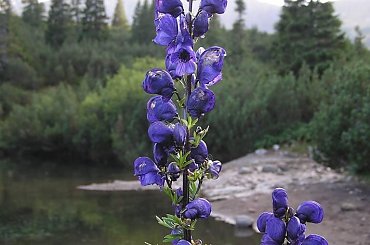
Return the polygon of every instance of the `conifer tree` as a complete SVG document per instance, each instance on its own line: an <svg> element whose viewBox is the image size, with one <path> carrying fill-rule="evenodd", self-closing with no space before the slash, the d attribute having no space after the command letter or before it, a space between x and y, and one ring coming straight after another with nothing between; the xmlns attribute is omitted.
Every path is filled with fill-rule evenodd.
<svg viewBox="0 0 370 245"><path fill-rule="evenodd" d="M44 4L39 2L38 0L22 0L22 3L26 5L25 6L23 10L22 17L25 22L33 26L38 27L42 25L44 19L44 15L45 9Z"/></svg>
<svg viewBox="0 0 370 245"><path fill-rule="evenodd" d="M236 21L233 25L233 30L239 34L240 35L241 35L245 28L245 21L244 17L246 10L246 6L244 2L244 0L236 0L236 6L235 11L236 11L238 15L238 19Z"/></svg>
<svg viewBox="0 0 370 245"><path fill-rule="evenodd" d="M104 0L86 0L85 5L85 9L83 10L82 23L82 38L94 39L99 40L105 39L107 36L107 24L106 22L107 18L105 10Z"/></svg>
<svg viewBox="0 0 370 245"><path fill-rule="evenodd" d="M147 0L145 0L143 5L142 3L142 6L140 2L136 5L132 28L132 42L143 44L144 43L149 43L153 39L155 35L155 31L153 27L153 21L154 7L153 3L149 4Z"/></svg>
<svg viewBox="0 0 370 245"><path fill-rule="evenodd" d="M71 16L73 21L78 24L81 22L81 0L72 0L71 3Z"/></svg>
<svg viewBox="0 0 370 245"><path fill-rule="evenodd" d="M122 0L117 0L117 4L116 5L112 22L112 26L116 28L125 29L123 30L128 30L128 24L124 8Z"/></svg>
<svg viewBox="0 0 370 245"><path fill-rule="evenodd" d="M46 42L51 45L55 47L61 46L67 37L69 29L71 23L71 19L70 6L63 0L53 0L49 12L49 17L47 23L47 29L45 35Z"/></svg>
<svg viewBox="0 0 370 245"><path fill-rule="evenodd" d="M7 53L9 26L9 20L11 13L11 5L9 0L0 0L0 83L4 80L2 76L5 74L5 67L7 63Z"/></svg>
<svg viewBox="0 0 370 245"><path fill-rule="evenodd" d="M244 17L246 10L246 6L244 0L236 0L236 6L235 10L239 16L233 25L232 33L233 37L232 42L232 47L231 51L233 59L234 64L239 64L246 54L246 45L247 47L245 36L245 21Z"/></svg>
<svg viewBox="0 0 370 245"><path fill-rule="evenodd" d="M318 1L298 0L285 0L285 6L283 7L280 19L276 26L277 34L273 52L278 60L277 64L281 72L285 73L293 70L296 75L305 62L311 69L317 68L320 73L328 67L332 61L341 55L343 44L344 46L344 34L340 31L341 22L334 13L333 3L329 2L323 3Z"/></svg>

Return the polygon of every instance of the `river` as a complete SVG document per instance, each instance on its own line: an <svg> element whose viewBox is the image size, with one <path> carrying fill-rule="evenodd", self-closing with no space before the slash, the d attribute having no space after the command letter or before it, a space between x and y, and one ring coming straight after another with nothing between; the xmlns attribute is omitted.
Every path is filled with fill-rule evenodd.
<svg viewBox="0 0 370 245"><path fill-rule="evenodd" d="M155 216L173 212L164 194L157 191L135 192L100 192L77 190L76 186L86 184L111 181L117 179L133 179L132 174L128 170L104 167L90 167L77 164L66 164L51 162L38 163L34 161L16 160L0 161L0 244L23 245L78 245L82 244L97 245L139 245L147 242L151 244L162 244L162 239L168 230L156 223ZM198 221L197 232L193 234L195 238L201 238L205 244L222 245L258 245L260 236L255 234L248 237L240 237L236 232L233 226L211 219Z"/></svg>

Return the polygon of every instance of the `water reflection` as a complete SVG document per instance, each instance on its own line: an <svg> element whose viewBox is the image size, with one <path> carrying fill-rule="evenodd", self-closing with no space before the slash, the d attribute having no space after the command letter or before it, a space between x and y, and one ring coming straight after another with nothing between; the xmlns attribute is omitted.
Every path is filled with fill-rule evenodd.
<svg viewBox="0 0 370 245"><path fill-rule="evenodd" d="M77 244L106 245L135 245L142 244L146 241L155 244L162 244L161 240L167 230L157 225L154 216L171 212L168 202L163 198L162 194L156 191L144 192L95 192L76 190L75 186L95 182L102 182L111 180L132 178L130 173L125 173L116 169L109 169L86 167L74 167L70 165L63 167L58 164L50 163L37 166L33 163L15 162L0 162L0 244L31 244L46 245L55 244L72 245ZM247 238L236 238L234 227L214 220L199 221L199 230L193 236L202 238L208 244L221 245L253 245L258 244L259 236L254 235Z"/></svg>

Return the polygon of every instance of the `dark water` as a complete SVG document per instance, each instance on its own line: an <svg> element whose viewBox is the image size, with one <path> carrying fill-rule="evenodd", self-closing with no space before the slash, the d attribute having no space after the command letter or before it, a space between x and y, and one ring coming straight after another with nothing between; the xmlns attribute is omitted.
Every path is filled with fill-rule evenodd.
<svg viewBox="0 0 370 245"><path fill-rule="evenodd" d="M168 202L159 191L139 192L94 192L77 190L76 186L89 183L132 178L131 173L126 173L122 170L87 167L74 167L69 163L67 168L53 163L40 164L9 161L0 161L0 244L20 244L49 245L53 244L74 245L82 244L101 245L139 245L148 242L152 244L162 244L162 238L168 230L158 225L155 220L155 215L163 215L171 210ZM201 238L206 244L221 245L253 245L258 244L259 236L255 235L248 237L236 237L234 228L229 225L211 219L198 222L198 231L194 234L195 238Z"/></svg>

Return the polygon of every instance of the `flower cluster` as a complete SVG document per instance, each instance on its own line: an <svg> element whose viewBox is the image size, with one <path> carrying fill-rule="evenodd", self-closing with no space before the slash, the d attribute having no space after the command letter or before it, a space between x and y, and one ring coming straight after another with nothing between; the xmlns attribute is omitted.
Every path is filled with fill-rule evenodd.
<svg viewBox="0 0 370 245"><path fill-rule="evenodd" d="M288 206L288 199L287 192L281 188L277 188L272 192L273 208L273 213L265 212L260 215L257 221L257 227L259 231L264 233L261 241L261 245L280 245L284 244L297 245L328 245L326 239L319 235L313 234L306 237L305 234L307 222L314 223L321 223L324 216L323 210L319 203L312 201L305 201L299 205L295 213L294 212L293 208Z"/></svg>
<svg viewBox="0 0 370 245"><path fill-rule="evenodd" d="M153 41L157 44L166 47L165 69L155 68L148 71L142 84L143 89L146 93L154 95L147 103L147 119L150 124L148 130L148 135L153 145L153 160L147 157L139 157L134 162L134 172L143 186L157 184L170 199L175 209L175 215L168 215L162 218L157 217L158 223L172 230L171 234L167 235L164 240L179 244L191 244L191 235L190 231L194 228L196 220L209 217L211 210L211 204L205 199L199 197L199 191L204 179L217 179L222 168L221 162L212 160L209 155L207 145L203 139L209 130L196 125L197 121L205 114L214 109L216 98L210 87L222 80L222 71L224 59L226 53L223 48L215 46L206 49L201 48L195 53L194 44L198 38L204 36L208 30L210 20L214 14L221 14L225 12L227 0L201 0L200 6L196 15L192 15L192 0L189 0L189 13L185 14L181 0L155 0L155 21L156 35ZM171 185L179 179L182 174L183 188L174 190Z"/></svg>

